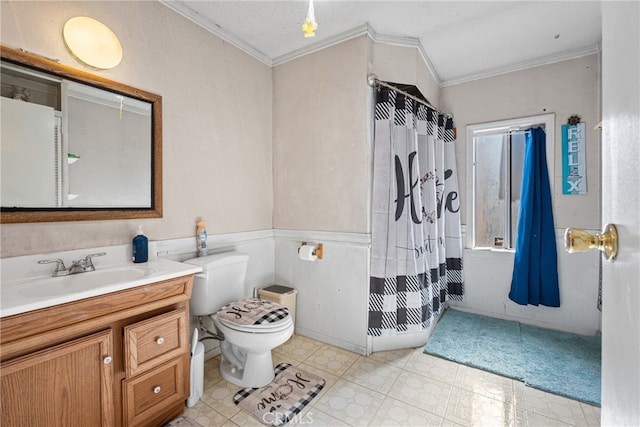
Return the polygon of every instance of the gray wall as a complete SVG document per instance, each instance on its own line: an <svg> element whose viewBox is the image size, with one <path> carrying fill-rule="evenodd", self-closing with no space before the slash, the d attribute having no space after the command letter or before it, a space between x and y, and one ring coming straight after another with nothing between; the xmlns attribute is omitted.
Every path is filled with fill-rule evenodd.
<svg viewBox="0 0 640 427"><path fill-rule="evenodd" d="M305 229L327 231L367 232L369 213L368 191L369 185L370 143L368 139L369 108L366 101L369 90L367 83L367 38L362 36L275 67L273 71L273 100L274 228L287 229Z"/></svg>

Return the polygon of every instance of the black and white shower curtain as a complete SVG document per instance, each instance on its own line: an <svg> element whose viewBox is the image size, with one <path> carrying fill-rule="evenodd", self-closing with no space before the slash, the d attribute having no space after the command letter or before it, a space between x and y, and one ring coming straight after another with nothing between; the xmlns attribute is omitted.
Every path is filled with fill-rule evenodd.
<svg viewBox="0 0 640 427"><path fill-rule="evenodd" d="M428 107L390 89L382 88L376 93L374 140L374 176L372 202L372 245L368 332L370 336L393 335L399 332L418 332L428 327L434 315L438 313L447 299L462 300L463 291L462 247L459 198L454 146L453 124L451 119Z"/></svg>

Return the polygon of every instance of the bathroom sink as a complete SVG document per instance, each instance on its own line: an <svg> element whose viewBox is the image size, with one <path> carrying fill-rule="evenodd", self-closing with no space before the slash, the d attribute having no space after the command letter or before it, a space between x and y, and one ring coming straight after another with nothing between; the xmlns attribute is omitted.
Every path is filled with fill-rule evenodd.
<svg viewBox="0 0 640 427"><path fill-rule="evenodd" d="M75 301L124 290L157 282L200 272L202 268L197 266L189 265L180 262L163 259L154 259L145 263L135 264L128 262L97 266L95 271L58 277L44 276L40 274L30 278L28 270L24 276L13 279L0 281L0 317L4 317Z"/></svg>
<svg viewBox="0 0 640 427"><path fill-rule="evenodd" d="M23 283L20 287L20 293L29 296L53 297L72 294L78 292L82 292L107 286L115 285L135 281L154 274L154 269L149 267L133 266L126 266L59 277L51 277L41 278Z"/></svg>

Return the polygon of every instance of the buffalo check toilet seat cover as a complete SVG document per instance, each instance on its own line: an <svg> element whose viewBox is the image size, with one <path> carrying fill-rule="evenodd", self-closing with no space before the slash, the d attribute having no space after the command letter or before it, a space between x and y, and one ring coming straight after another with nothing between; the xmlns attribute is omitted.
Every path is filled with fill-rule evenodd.
<svg viewBox="0 0 640 427"><path fill-rule="evenodd" d="M288 308L275 302L256 298L248 298L231 303L221 308L217 313L218 318L225 323L244 327L251 326L266 326L274 326L278 323L285 321L290 317Z"/></svg>

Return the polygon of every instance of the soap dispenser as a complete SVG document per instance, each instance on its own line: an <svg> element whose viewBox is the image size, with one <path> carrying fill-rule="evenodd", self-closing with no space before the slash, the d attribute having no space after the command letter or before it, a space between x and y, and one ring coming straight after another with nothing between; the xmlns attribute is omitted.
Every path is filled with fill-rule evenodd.
<svg viewBox="0 0 640 427"><path fill-rule="evenodd" d="M143 234L142 226L138 226L138 231L136 235L132 240L132 257L134 263L142 263L148 261L148 238Z"/></svg>

